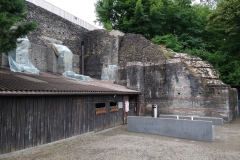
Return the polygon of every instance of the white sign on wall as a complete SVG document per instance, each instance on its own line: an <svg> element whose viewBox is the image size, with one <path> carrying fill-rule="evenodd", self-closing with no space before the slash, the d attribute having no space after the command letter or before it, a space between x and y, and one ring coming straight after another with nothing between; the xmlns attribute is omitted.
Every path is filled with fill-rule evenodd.
<svg viewBox="0 0 240 160"><path fill-rule="evenodd" d="M123 103L122 102L118 102L118 108L123 108Z"/></svg>

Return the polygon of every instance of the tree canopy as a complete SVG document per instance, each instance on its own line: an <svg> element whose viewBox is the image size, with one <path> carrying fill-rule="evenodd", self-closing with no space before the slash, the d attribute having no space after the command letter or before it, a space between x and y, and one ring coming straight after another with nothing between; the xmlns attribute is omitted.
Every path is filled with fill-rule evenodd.
<svg viewBox="0 0 240 160"><path fill-rule="evenodd" d="M231 84L240 84L240 4L240 0L200 0L200 3L193 3L194 0L98 0L95 5L95 10L97 18L96 21L103 25L106 29L110 30L115 29L127 33L132 33L141 34L147 38L158 44L163 44L175 51L183 52L201 57L203 60L210 61L218 71L221 79L226 83Z"/></svg>
<svg viewBox="0 0 240 160"><path fill-rule="evenodd" d="M187 39L196 38L203 30L205 25L201 24L207 21L203 17L199 17L197 13L197 7L195 8L191 6L192 0L98 0L95 5L97 18L97 22L101 23L105 28L109 30L113 29L122 31L126 33L132 33L141 34L147 38L152 38L158 35L160 36L168 34L173 34L178 35L180 39ZM197 42L201 41L201 38L197 38Z"/></svg>
<svg viewBox="0 0 240 160"><path fill-rule="evenodd" d="M0 53L4 52L7 53L12 50L16 48L17 40L17 38L19 38L28 34L28 32L33 30L37 28L37 24L32 22L30 23L24 23L23 20L26 19L27 15L26 10L26 6L23 0L1 0L0 3Z"/></svg>

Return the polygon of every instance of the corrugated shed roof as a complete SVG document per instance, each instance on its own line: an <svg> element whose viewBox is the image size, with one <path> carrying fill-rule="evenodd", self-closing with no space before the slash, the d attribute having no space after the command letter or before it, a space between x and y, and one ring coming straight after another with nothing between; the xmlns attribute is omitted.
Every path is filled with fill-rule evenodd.
<svg viewBox="0 0 240 160"><path fill-rule="evenodd" d="M140 92L128 89L124 86L117 85L112 83L104 82L103 81L94 79L93 82L85 82L79 81L72 79L70 79L58 74L53 74L45 72L40 72L40 75L35 75L16 72L12 72L8 69L0 68L0 95L9 94L19 94L17 95L24 94L139 94Z"/></svg>

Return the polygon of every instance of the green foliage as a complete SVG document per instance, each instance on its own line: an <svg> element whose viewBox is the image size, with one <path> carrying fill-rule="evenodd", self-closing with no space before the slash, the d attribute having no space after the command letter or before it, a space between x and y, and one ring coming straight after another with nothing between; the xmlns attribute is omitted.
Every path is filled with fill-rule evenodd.
<svg viewBox="0 0 240 160"><path fill-rule="evenodd" d="M154 43L159 44L166 45L166 47L171 49L177 52L181 51L182 47L183 49L183 44L178 41L178 37L176 35L168 34L169 35L159 36L155 36L152 40Z"/></svg>
<svg viewBox="0 0 240 160"><path fill-rule="evenodd" d="M107 30L112 29L119 30L125 33L132 33L141 34L147 38L150 39L154 38L155 36L176 35L178 40L182 43L182 48L204 48L206 45L204 41L205 37L205 29L207 22L207 17L211 12L208 6L204 6L199 4L192 5L192 0L98 0L95 6L95 10L97 17L96 21L102 24Z"/></svg>
<svg viewBox="0 0 240 160"><path fill-rule="evenodd" d="M22 37L28 34L28 32L33 30L38 27L36 23L19 23L21 22L25 19L27 15L25 11L26 7L26 6L23 1L24 0L1 0L0 3L0 29L1 27L0 34L0 53L3 52L7 53L12 50L16 48L17 40L17 38Z"/></svg>
<svg viewBox="0 0 240 160"><path fill-rule="evenodd" d="M228 84L239 84L240 82L240 61L236 59L233 59L233 57L229 56L229 53L225 53L219 52L211 53L205 50L194 49L190 50L188 49L184 52L187 53L191 55L197 56L201 58L205 61L207 61L213 65L216 70L217 68L219 75L220 79L224 82Z"/></svg>
<svg viewBox="0 0 240 160"><path fill-rule="evenodd" d="M218 5L216 10L211 14L209 18L209 22L207 28L209 32L213 34L216 38L213 40L218 39L218 44L217 44L213 42L210 43L215 50L219 50L219 48L223 51L228 53L236 58L240 59L239 55L240 51L240 0L232 0L230 1L226 0L222 0Z"/></svg>

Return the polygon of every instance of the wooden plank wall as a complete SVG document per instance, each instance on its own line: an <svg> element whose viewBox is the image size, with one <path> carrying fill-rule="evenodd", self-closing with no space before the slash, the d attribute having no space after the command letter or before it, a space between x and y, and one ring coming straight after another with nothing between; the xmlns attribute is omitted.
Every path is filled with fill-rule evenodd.
<svg viewBox="0 0 240 160"><path fill-rule="evenodd" d="M74 136L94 131L98 131L122 124L123 118L122 108L117 112L110 113L110 101L122 101L122 96L118 96L114 99L113 96L28 96L14 97L4 96L0 98L0 154L7 153L35 146L52 142ZM107 109L107 114L95 115L95 103L99 103L105 102Z"/></svg>
<svg viewBox="0 0 240 160"><path fill-rule="evenodd" d="M123 96L121 96L117 95L114 99L113 96L104 96L94 97L94 105L95 107L95 103L99 103L99 102L103 103L104 101L106 108L106 114L94 115L94 132L97 132L106 129L123 124L123 109L119 109L118 112L110 112L110 102L122 102L123 100Z"/></svg>

